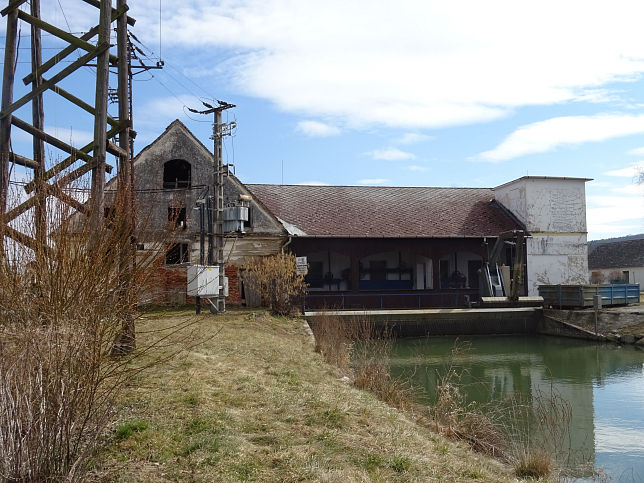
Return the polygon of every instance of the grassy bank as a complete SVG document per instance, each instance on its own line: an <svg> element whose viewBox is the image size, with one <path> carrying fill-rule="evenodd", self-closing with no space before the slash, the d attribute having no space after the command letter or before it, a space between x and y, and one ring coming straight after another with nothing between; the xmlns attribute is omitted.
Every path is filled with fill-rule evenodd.
<svg viewBox="0 0 644 483"><path fill-rule="evenodd" d="M355 389L341 379L341 375L315 353L301 320L273 318L262 312L232 311L222 316L202 315L197 318L188 311L163 314L148 314L138 326L141 338L155 337L155 330L194 318L193 337L201 342L165 362L158 363L132 381L119 403L117 420L93 462L92 478L103 480L136 481L309 481L504 481L513 480L508 469L416 424L403 414L379 401L372 394ZM153 358L170 354L177 346L170 344Z"/></svg>

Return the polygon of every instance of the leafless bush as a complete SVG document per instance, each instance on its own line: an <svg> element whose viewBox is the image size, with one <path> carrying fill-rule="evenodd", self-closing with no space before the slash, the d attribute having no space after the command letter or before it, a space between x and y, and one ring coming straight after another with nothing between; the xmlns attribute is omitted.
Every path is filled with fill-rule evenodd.
<svg viewBox="0 0 644 483"><path fill-rule="evenodd" d="M594 269L591 273L590 278L590 283L593 284L600 284L604 282L604 277L601 271L595 270Z"/></svg>
<svg viewBox="0 0 644 483"><path fill-rule="evenodd" d="M316 350L321 353L327 362L351 373L354 384L358 388L372 392L380 399L397 408L406 408L411 404L412 396L411 386L407 382L396 379L391 374L389 362L394 341L393 335L387 327L379 327L366 317L353 317L349 320L343 320L339 317L328 312L324 312L315 318L314 329L316 340Z"/></svg>
<svg viewBox="0 0 644 483"><path fill-rule="evenodd" d="M436 400L431 409L432 418L436 431L453 438L466 441L473 449L497 457L504 457L507 447L507 442L501 426L495 417L483 407L472 401L468 402L465 396L465 389L462 383L463 372L456 369L454 361L470 348L466 345L457 341L442 372L438 374L436 393Z"/></svg>
<svg viewBox="0 0 644 483"><path fill-rule="evenodd" d="M534 389L529 401L523 401L514 396L507 405L508 416L504 419L504 431L508 440L511 444L510 451L510 460L514 465L517 476L524 477L541 477L550 475L556 468L571 467L576 456L573 452L570 430L570 425L572 418L572 405L551 386L547 390L538 387Z"/></svg>
<svg viewBox="0 0 644 483"><path fill-rule="evenodd" d="M79 480L83 474L85 461L96 444L110 416L114 400L121 386L134 368L129 364L136 355L134 333L135 304L147 281L158 254L136 259L127 203L116 199L111 207L111 212L106 220L92 220L76 213L60 202L49 200L47 206L47 236L29 248L5 238L4 254L0 254L0 405L0 479L27 481L58 479ZM18 218L13 227L33 237L34 229L30 219Z"/></svg>
<svg viewBox="0 0 644 483"><path fill-rule="evenodd" d="M251 288L261 293L263 299L269 306L272 312L277 315L288 315L292 312L295 305L300 302L306 287L303 275L298 275L296 269L296 260L294 255L287 253L264 257L257 257L248 264L245 280Z"/></svg>

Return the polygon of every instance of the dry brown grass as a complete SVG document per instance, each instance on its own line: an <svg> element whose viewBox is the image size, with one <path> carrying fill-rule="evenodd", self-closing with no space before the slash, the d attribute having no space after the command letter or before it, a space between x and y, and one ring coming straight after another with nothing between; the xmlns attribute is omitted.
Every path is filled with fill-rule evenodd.
<svg viewBox="0 0 644 483"><path fill-rule="evenodd" d="M554 467L554 463L551 455L544 450L536 450L526 453L522 453L515 464L515 474L520 478L538 479L548 477L553 473Z"/></svg>
<svg viewBox="0 0 644 483"><path fill-rule="evenodd" d="M100 480L153 481L285 481L510 481L508 470L496 462L472 453L466 446L452 442L415 423L405 414L380 401L369 392L361 391L343 381L339 370L330 366L313 351L301 319L275 318L263 312L231 311L221 316L203 315L198 319L198 338L219 330L217 336L138 376L118 405L120 418L109 435L107 447L95 457L93 477ZM146 330L157 330L191 316L187 312L150 316L140 326Z"/></svg>

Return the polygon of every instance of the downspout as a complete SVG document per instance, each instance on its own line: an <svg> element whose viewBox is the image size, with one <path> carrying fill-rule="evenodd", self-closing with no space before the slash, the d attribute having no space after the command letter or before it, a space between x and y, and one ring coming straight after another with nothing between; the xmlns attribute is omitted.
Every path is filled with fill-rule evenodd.
<svg viewBox="0 0 644 483"><path fill-rule="evenodd" d="M292 236L290 235L288 236L288 240L281 248L281 253L284 254L285 252L285 248L289 245L291 244L292 240Z"/></svg>

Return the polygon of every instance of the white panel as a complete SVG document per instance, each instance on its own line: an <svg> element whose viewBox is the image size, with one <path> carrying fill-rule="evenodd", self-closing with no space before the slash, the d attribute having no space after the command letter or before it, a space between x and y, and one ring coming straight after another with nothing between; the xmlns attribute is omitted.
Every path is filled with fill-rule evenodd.
<svg viewBox="0 0 644 483"><path fill-rule="evenodd" d="M219 275L219 267L213 266L192 265L187 268L187 295L192 296L196 296L207 297L219 295L218 281Z"/></svg>

